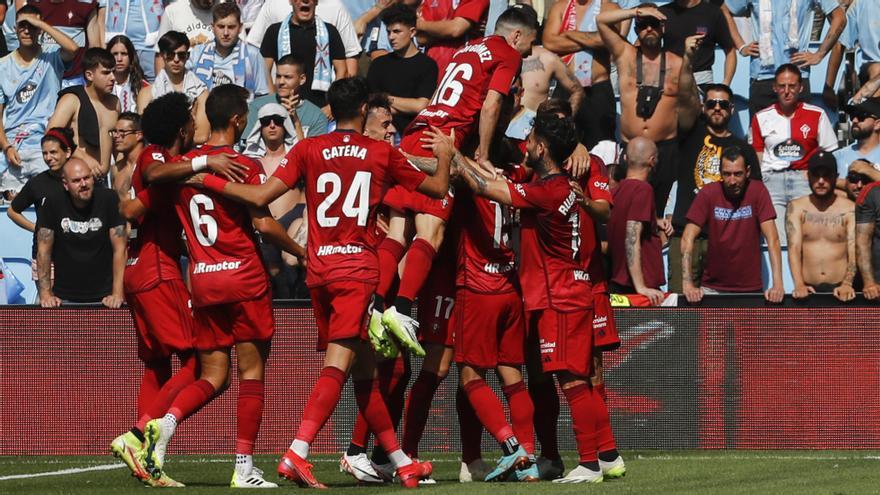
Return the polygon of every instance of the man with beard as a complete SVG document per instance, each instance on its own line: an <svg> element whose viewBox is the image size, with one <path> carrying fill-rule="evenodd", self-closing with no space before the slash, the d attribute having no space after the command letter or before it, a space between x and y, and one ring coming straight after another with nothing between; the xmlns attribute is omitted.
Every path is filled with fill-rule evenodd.
<svg viewBox="0 0 880 495"><path fill-rule="evenodd" d="M856 274L855 243L855 206L852 201L835 193L835 184L838 176L836 159L829 153L821 152L812 156L807 167L811 194L796 199L789 203L786 213L789 263L795 286L792 295L795 299L805 298L816 292L832 292L839 301L850 301L856 296L852 285Z"/></svg>
<svg viewBox="0 0 880 495"><path fill-rule="evenodd" d="M784 295L782 277L782 266L780 245L775 223L776 214L766 187L762 183L748 179L749 168L739 147L731 145L722 154L720 170L722 180L705 186L697 195L686 216L687 222L681 242L682 258L682 282L684 295L690 303L697 303L707 294L746 292L759 292L763 288L761 276L761 234L767 239L772 275L772 286L764 292L765 300L776 303L781 302ZM708 229L708 246L705 266L700 287L695 286L691 272L694 241L703 229Z"/></svg>
<svg viewBox="0 0 880 495"><path fill-rule="evenodd" d="M685 216L697 193L707 184L720 181L720 164L723 151L730 146L738 146L742 151L752 179L761 180L761 174L757 155L747 142L733 135L728 128L734 110L732 90L724 84L711 84L706 87L706 95L701 116L691 131L683 136L679 146L678 165L678 188L672 222L674 232L670 242L669 267L669 287L671 292L681 293L681 237L686 224ZM706 252L706 237L704 232L695 241L692 271L696 283L701 276Z"/></svg>
<svg viewBox="0 0 880 495"><path fill-rule="evenodd" d="M873 181L880 180L880 172L874 168L871 164L880 164L880 124L880 98L871 97L864 100L859 103L846 107L846 111L849 115L851 120L850 130L852 137L856 142L851 145L836 150L833 155L838 165L838 180L837 187L843 190L846 186L843 179L847 178L848 172L866 175L868 180L865 184Z"/></svg>

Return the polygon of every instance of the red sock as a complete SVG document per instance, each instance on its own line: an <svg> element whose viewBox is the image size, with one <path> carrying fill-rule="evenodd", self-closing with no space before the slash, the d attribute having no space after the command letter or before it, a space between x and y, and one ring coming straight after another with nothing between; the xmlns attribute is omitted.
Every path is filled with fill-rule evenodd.
<svg viewBox="0 0 880 495"><path fill-rule="evenodd" d="M385 298L398 273L398 266L405 253L406 248L397 241L387 236L380 244L377 250L379 265L380 276L376 292L381 297ZM381 312L385 308L376 308Z"/></svg>
<svg viewBox="0 0 880 495"><path fill-rule="evenodd" d="M405 402L406 392L411 374L410 373L409 361L402 358L402 354L393 360L380 361L377 365L379 384L381 394L385 401L389 412L389 416L396 431L403 413L403 407Z"/></svg>
<svg viewBox="0 0 880 495"><path fill-rule="evenodd" d="M179 423L185 420L212 400L216 392L211 383L203 379L195 381L179 392L174 401L167 412L173 415Z"/></svg>
<svg viewBox="0 0 880 495"><path fill-rule="evenodd" d="M554 380L552 378L545 380L529 380L528 391L534 405L539 403L540 407L534 408L534 421L536 437L541 446L541 456L553 460L561 458L558 448L557 426L560 409L559 398Z"/></svg>
<svg viewBox="0 0 880 495"><path fill-rule="evenodd" d="M411 457L418 457L418 446L424 431L433 398L437 388L443 379L436 374L428 371L422 370L413 385L406 406L406 413L404 426L403 447L404 452Z"/></svg>
<svg viewBox="0 0 880 495"><path fill-rule="evenodd" d="M352 433L352 437L350 443L362 447L366 447L370 434L370 430L366 420L361 412L358 410Z"/></svg>
<svg viewBox="0 0 880 495"><path fill-rule="evenodd" d="M488 386L483 379L478 378L465 384L463 388L478 418L485 428L489 431L499 444L503 444L514 435L512 427L507 423L502 404L496 395Z"/></svg>
<svg viewBox="0 0 880 495"><path fill-rule="evenodd" d="M172 374L171 358L169 358L152 361L144 363L144 370L138 393L137 404L137 416L139 418L146 414L149 407L154 401L164 383L168 381Z"/></svg>
<svg viewBox="0 0 880 495"><path fill-rule="evenodd" d="M597 415L597 432L598 452L605 452L616 449L616 444L611 425L609 412L606 401L604 399L604 383L594 387L594 399Z"/></svg>
<svg viewBox="0 0 880 495"><path fill-rule="evenodd" d="M359 410L363 415L376 438L376 442L387 454L400 449L399 443L377 380L358 380L354 384L355 397Z"/></svg>
<svg viewBox="0 0 880 495"><path fill-rule="evenodd" d="M521 381L515 384L502 387L508 403L513 430L518 440L528 454L532 455L535 451L534 430L533 417L535 408L531 399L526 389L525 383Z"/></svg>
<svg viewBox="0 0 880 495"><path fill-rule="evenodd" d="M597 420L593 398L594 392L588 384L583 384L562 390L570 407L572 421L580 462L594 462L598 460L598 447L596 429Z"/></svg>
<svg viewBox="0 0 880 495"><path fill-rule="evenodd" d="M430 271L436 251L429 242L420 238L415 238L407 253L407 259L401 279L400 286L397 296L407 299L411 301L415 299Z"/></svg>
<svg viewBox="0 0 880 495"><path fill-rule="evenodd" d="M604 383L599 383L601 384L595 385L593 387L595 392L596 391L602 399L607 405L607 394Z"/></svg>
<svg viewBox="0 0 880 495"><path fill-rule="evenodd" d="M165 383L159 391L152 402L140 418L135 427L143 432L147 422L152 419L161 417L165 414L176 397L183 389L195 381L198 367L198 360L194 353L188 353L180 356L181 366L178 372L167 381Z"/></svg>
<svg viewBox="0 0 880 495"><path fill-rule="evenodd" d="M300 425L294 438L311 444L319 431L334 410L340 398L342 389L348 374L338 368L327 366L322 369L305 407Z"/></svg>
<svg viewBox="0 0 880 495"><path fill-rule="evenodd" d="M241 380L239 387L239 395L237 405L237 432L235 454L253 455L255 441L260 429L264 406L264 382L260 380Z"/></svg>
<svg viewBox="0 0 880 495"><path fill-rule="evenodd" d="M460 386L456 392L456 408L460 429L460 433L462 448L462 460L465 464L469 464L474 461L481 458L481 440L483 427L473 408L467 395Z"/></svg>

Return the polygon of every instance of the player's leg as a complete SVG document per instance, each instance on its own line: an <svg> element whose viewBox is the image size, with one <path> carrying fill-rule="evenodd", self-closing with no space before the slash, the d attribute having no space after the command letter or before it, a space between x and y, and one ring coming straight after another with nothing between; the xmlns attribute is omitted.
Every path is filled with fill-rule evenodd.
<svg viewBox="0 0 880 495"><path fill-rule="evenodd" d="M235 452L236 456L235 466L231 487L264 488L272 488L278 486L263 479L263 472L253 466L253 452L256 439L261 425L264 406L264 386L265 366L269 356L270 341L249 341L237 343L235 347L238 361L239 389L236 414L237 423Z"/></svg>
<svg viewBox="0 0 880 495"><path fill-rule="evenodd" d="M386 299L393 284L398 275L398 268L412 235L413 224L411 216L407 216L405 212L396 208L390 208L388 223L389 230L385 238L380 244L377 250L380 277L373 299L373 306L368 331L372 345L381 356L388 358L396 356L398 352L397 344L388 334L381 320L382 314L386 308Z"/></svg>
<svg viewBox="0 0 880 495"><path fill-rule="evenodd" d="M598 408L597 429L597 437L599 465L605 478L619 478L625 476L626 470L624 460L618 453L610 419L605 390L605 384L603 374L603 360L601 351L594 351L594 372L591 378L591 384L600 401L602 407Z"/></svg>
<svg viewBox="0 0 880 495"><path fill-rule="evenodd" d="M530 338L527 353L528 391L533 403L541 406L535 408L533 418L537 440L541 446L541 454L536 461L541 479L550 480L561 477L564 473L564 464L558 449L558 437L557 428L560 409L560 403L555 381L552 374L546 374L542 371L537 338Z"/></svg>
<svg viewBox="0 0 880 495"><path fill-rule="evenodd" d="M462 463L460 467L459 481L463 483L484 479L493 469L483 461L481 454L481 445L483 426L462 387L457 387L456 394L456 409L459 426L462 449L461 457Z"/></svg>
<svg viewBox="0 0 880 495"><path fill-rule="evenodd" d="M421 370L410 391L406 406L403 441L403 450L411 457L418 458L418 446L425 428L433 399L437 389L448 374L454 353L452 348L444 345L433 343L425 343L426 355L423 361Z"/></svg>
<svg viewBox="0 0 880 495"><path fill-rule="evenodd" d="M144 362L144 370L138 391L137 404L137 413L138 417L142 417L146 412L150 405L155 399L162 387L171 377L173 373L171 355L157 357Z"/></svg>
<svg viewBox="0 0 880 495"><path fill-rule="evenodd" d="M564 477L553 481L565 483L600 482L604 479L598 463L597 451L598 445L596 428L599 396L592 388L588 380L565 371L561 371L556 374L571 412L572 421L579 458L579 465Z"/></svg>

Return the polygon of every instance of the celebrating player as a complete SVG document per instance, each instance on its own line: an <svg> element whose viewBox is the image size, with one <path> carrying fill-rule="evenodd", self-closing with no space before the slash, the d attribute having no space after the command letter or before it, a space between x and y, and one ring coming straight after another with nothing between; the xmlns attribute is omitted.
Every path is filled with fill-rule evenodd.
<svg viewBox="0 0 880 495"><path fill-rule="evenodd" d="M301 176L305 179L309 220L307 278L319 331L318 348L326 351L324 366L308 400L295 439L279 464L279 475L304 486L325 487L312 474L312 465L307 462L310 444L335 408L350 369L353 376L357 404L395 468L399 479L405 487L416 487L420 478L431 476L431 463L413 462L401 449L376 381L373 351L365 341L368 309L379 275L375 246L377 208L387 187L394 182L439 199L447 192L452 148L438 145L433 151L439 160L435 176L426 176L386 142L379 142L362 135L368 96L367 84L361 77L334 81L328 92L328 102L337 121L337 131L303 141L293 148L272 177L264 185L255 187L227 182L214 176L205 176L205 187L253 205L265 205L293 187Z"/></svg>

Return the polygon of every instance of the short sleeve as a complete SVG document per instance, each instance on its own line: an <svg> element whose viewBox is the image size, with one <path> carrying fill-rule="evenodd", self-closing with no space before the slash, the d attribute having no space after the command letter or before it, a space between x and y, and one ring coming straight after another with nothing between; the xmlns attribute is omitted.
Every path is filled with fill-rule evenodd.
<svg viewBox="0 0 880 495"><path fill-rule="evenodd" d="M273 176L281 180L288 188L292 188L298 182L301 175L300 165L303 161L303 155L307 146L306 142L301 142L292 148L281 162L273 174Z"/></svg>
<svg viewBox="0 0 880 495"><path fill-rule="evenodd" d="M591 162L589 172L586 178L586 184L582 184L582 187L589 198L595 201L603 200L613 205L613 198L610 189L607 173L607 169L603 161L598 156L590 155Z"/></svg>
<svg viewBox="0 0 880 495"><path fill-rule="evenodd" d="M511 204L514 208L523 209L533 209L538 207L541 202L542 196L542 189L534 183L507 183L511 199Z"/></svg>
<svg viewBox="0 0 880 495"><path fill-rule="evenodd" d="M330 58L333 60L340 60L346 58L346 51L340 35L338 31L334 26L327 24L329 40L329 48Z"/></svg>
<svg viewBox="0 0 880 495"><path fill-rule="evenodd" d="M761 129L757 119L757 115L752 117L751 126L751 144L753 148L756 152L764 152L764 144L763 137L761 133Z"/></svg>
<svg viewBox="0 0 880 495"><path fill-rule="evenodd" d="M859 24L857 16L859 7L855 5L849 8L846 13L847 23L839 38L839 42L845 47L850 49L854 48L855 44L859 37Z"/></svg>
<svg viewBox="0 0 880 495"><path fill-rule="evenodd" d="M54 194L46 198L46 203L44 207L37 210L37 231L41 228L46 228L57 232L59 225L58 215L60 207L57 194Z"/></svg>
<svg viewBox="0 0 880 495"><path fill-rule="evenodd" d="M818 142L819 146L826 151L835 151L838 147L838 139L833 127L826 113L823 111L820 115L819 123Z"/></svg>
<svg viewBox="0 0 880 495"><path fill-rule="evenodd" d="M502 58L500 62L496 67L489 83L488 89L495 90L503 95L507 96L509 92L514 79L519 72L521 63L521 58L509 55Z"/></svg>
<svg viewBox="0 0 880 495"><path fill-rule="evenodd" d="M863 190L856 202L856 223L875 223L877 220L877 185L866 186L866 190Z"/></svg>
<svg viewBox="0 0 880 495"><path fill-rule="evenodd" d="M411 191L416 190L422 183L426 179L427 175L410 162L404 155L397 150L389 146L390 151L389 156L389 172L394 181Z"/></svg>
<svg viewBox="0 0 880 495"><path fill-rule="evenodd" d="M687 212L686 217L687 222L692 223L703 229L708 221L708 212L709 208L708 201L708 192L707 188L704 188L699 191Z"/></svg>
<svg viewBox="0 0 880 495"><path fill-rule="evenodd" d="M171 30L170 21L170 16L168 11L166 9L165 15L162 15L161 18L159 28L157 33L159 38Z"/></svg>
<svg viewBox="0 0 880 495"><path fill-rule="evenodd" d="M627 221L636 221L650 223L655 220L654 215L654 202L649 199L654 195L650 194L652 186L646 182L640 181L638 190L634 191L632 196L633 200L628 209Z"/></svg>
<svg viewBox="0 0 880 495"><path fill-rule="evenodd" d="M325 115L316 106L312 105L312 110L309 114L308 118L302 120L303 124L308 124L309 129L306 137L312 137L322 135L328 133L328 126L329 122ZM299 107L300 108L305 108L305 104Z"/></svg>
<svg viewBox="0 0 880 495"><path fill-rule="evenodd" d="M436 89L438 77L438 70L436 62L428 56L422 57L422 58L425 71L420 73L421 79L418 84L416 90L416 97L430 98L432 97Z"/></svg>
<svg viewBox="0 0 880 495"><path fill-rule="evenodd" d="M820 0L820 5L822 9L826 16L831 14L831 12L837 8L840 8L839 0Z"/></svg>
<svg viewBox="0 0 880 495"><path fill-rule="evenodd" d="M733 16L740 16L746 13L749 5L749 0L725 0L725 4Z"/></svg>
<svg viewBox="0 0 880 495"><path fill-rule="evenodd" d="M281 23L277 23L269 26L262 40L260 47L260 52L263 58L270 58L277 61L278 59L278 51L277 42Z"/></svg>
<svg viewBox="0 0 880 495"><path fill-rule="evenodd" d="M20 213L35 203L36 199L33 193L33 187L32 183L33 179L26 181L24 186L11 202L10 208L18 213Z"/></svg>
<svg viewBox="0 0 880 495"><path fill-rule="evenodd" d="M125 225L126 221L119 212L119 199L117 194L111 191L107 196L105 216L107 219L109 228L112 228Z"/></svg>
<svg viewBox="0 0 880 495"><path fill-rule="evenodd" d="M489 0L464 0L454 11L453 18L460 17L468 20L476 24L479 24L485 16L489 8Z"/></svg>
<svg viewBox="0 0 880 495"><path fill-rule="evenodd" d="M760 194L758 195L757 202L758 207L757 216L760 224L767 221L776 219L777 217L776 211L774 207L768 190L761 183Z"/></svg>

